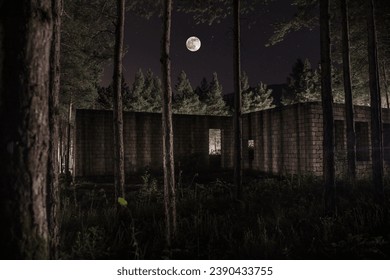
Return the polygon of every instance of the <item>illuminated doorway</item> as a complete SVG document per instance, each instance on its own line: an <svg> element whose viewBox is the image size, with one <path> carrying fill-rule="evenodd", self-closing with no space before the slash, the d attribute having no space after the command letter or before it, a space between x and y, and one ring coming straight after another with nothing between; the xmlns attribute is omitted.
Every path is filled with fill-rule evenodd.
<svg viewBox="0 0 390 280"><path fill-rule="evenodd" d="M222 143L222 139L221 137L222 133L221 129L209 129L209 164L211 168L219 168L221 167L221 163Z"/></svg>

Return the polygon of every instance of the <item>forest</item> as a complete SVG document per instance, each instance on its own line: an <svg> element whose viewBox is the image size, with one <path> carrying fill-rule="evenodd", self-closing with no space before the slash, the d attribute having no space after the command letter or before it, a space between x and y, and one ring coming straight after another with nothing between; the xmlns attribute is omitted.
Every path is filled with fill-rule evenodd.
<svg viewBox="0 0 390 280"><path fill-rule="evenodd" d="M389 109L390 21L390 5L387 0L195 0L134 0L22 0L18 1L0 1L0 226L1 259L324 259L386 259L390 258L389 189L388 162L384 154L388 149L383 120ZM243 114L309 102L320 102L322 111L322 177L311 174L275 174L245 170L243 163ZM319 43L311 47L318 52L319 64L304 57L296 58L287 77L283 77L282 91L276 94L277 87L261 80L250 81L242 60L246 50L242 46L242 33L252 24L251 19L268 12L271 4L281 8L293 7L294 13L288 18L274 20L271 25L272 35L267 38L266 47L274 48L304 29L319 33ZM233 169L198 171L193 165L181 166L175 159L173 114L226 116L231 118L234 138ZM225 22L229 22L232 53L227 59L231 66L233 90L227 89L220 79L225 73L214 71L209 74L198 68L201 81L191 81L185 70L175 65L172 43L180 31L173 28L177 14L185 15L196 25L214 26ZM73 176L75 117L77 109L106 110L112 112L114 167L112 178L97 181ZM153 173L146 166L142 172L131 174L125 170L124 112L145 112L161 114L162 148L161 172ZM133 76L129 77L123 58L136 56L124 42L127 17L135 17L146 21L159 20L159 72L137 65ZM367 107L370 113L369 128L370 175L361 177L357 162L357 131L355 109L357 105ZM345 114L346 152L345 156L346 174L337 176L334 104L342 104ZM113 66L110 84L102 83L107 64Z"/></svg>

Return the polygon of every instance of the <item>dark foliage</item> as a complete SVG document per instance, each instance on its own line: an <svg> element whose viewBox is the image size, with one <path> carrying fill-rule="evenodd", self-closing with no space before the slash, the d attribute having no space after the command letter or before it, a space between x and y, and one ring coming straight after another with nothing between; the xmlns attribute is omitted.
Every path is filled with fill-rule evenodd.
<svg viewBox="0 0 390 280"><path fill-rule="evenodd" d="M313 176L284 178L258 177L245 177L244 185L246 191L240 203L234 200L233 185L224 179L211 180L216 175L197 174L179 178L177 190L178 228L176 247L169 251L164 248L164 223L161 179L146 173L141 178L141 184L127 189L127 197L129 205L120 216L116 216L110 197L109 186L86 183L80 183L67 191L64 202L62 241L62 258L75 259L267 259L388 259L390 255L389 239L390 235L390 228L388 216L389 197L386 191L385 205L377 204L369 183L364 181L358 182L354 190L339 183L338 210L337 215L331 218L323 216L321 183Z"/></svg>

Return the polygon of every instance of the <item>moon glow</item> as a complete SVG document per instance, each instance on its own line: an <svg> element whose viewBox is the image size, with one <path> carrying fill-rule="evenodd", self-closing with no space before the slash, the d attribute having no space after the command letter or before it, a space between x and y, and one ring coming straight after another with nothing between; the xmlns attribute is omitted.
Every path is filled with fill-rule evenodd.
<svg viewBox="0 0 390 280"><path fill-rule="evenodd" d="M201 46L201 42L200 39L194 36L193 36L189 38L188 38L186 42L186 46L189 51L195 52L199 50Z"/></svg>

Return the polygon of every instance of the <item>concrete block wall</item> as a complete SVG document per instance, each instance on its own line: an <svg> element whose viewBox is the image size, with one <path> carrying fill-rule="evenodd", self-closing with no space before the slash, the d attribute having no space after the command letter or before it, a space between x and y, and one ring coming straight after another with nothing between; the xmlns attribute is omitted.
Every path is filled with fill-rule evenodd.
<svg viewBox="0 0 390 280"><path fill-rule="evenodd" d="M363 131L356 131L357 140L363 150L368 150L368 155L366 160L357 160L356 164L357 170L357 174L361 177L366 177L372 175L371 166L371 137L370 108L363 106L354 106L355 127L357 122L358 123L367 129ZM309 103L308 115L311 120L312 131L311 132L313 138L312 142L313 158L313 173L320 176L323 174L322 165L322 143L323 123L321 103ZM347 169L346 155L347 151L346 137L345 128L346 130L344 104L335 104L334 107L335 132L336 156L336 175L344 175ZM382 111L382 119L384 124L389 123L390 121L390 110L384 109ZM385 161L384 164L385 173L388 173L390 169L390 162Z"/></svg>
<svg viewBox="0 0 390 280"><path fill-rule="evenodd" d="M322 167L323 153L322 144L323 124L321 103L313 102L288 106L244 114L242 118L243 130L243 168L275 174L312 174L321 176L323 172ZM221 129L221 168L233 168L234 143L233 132L233 119L229 117L186 115L173 115L175 162L177 167L209 168L210 164L209 149L209 129ZM112 175L114 166L113 153L113 135L112 112L101 110L77 110L76 114L75 161L74 173L76 177L101 176ZM162 144L161 115L154 113L144 113L124 112L125 173L142 171L146 167L160 171L162 167ZM365 142L363 149L368 149L368 160L357 160L357 173L361 176L370 176L371 170L370 107L355 106L355 121L368 128L359 132L357 136L359 143ZM336 103L334 107L336 154L336 174L341 175L346 172L346 144L344 106ZM390 110L384 109L382 113L384 128L390 129ZM253 140L254 145L252 159L250 159L249 140ZM390 161L385 161L385 173L390 172ZM390 136L384 145L389 147L386 151L390 153ZM390 159L390 154L384 158ZM385 132L390 135L390 131Z"/></svg>
<svg viewBox="0 0 390 280"><path fill-rule="evenodd" d="M75 160L74 173L75 177L113 176L114 167L114 141L112 111L98 110L76 110ZM209 168L209 129L221 129L222 146L221 163L221 168L232 168L233 144L232 129L232 121L229 117L182 115L173 115L175 158L176 166L190 164L191 157L202 168ZM151 113L124 112L124 138L125 170L127 174L144 170L147 167L156 171L162 170L162 143L161 114Z"/></svg>
<svg viewBox="0 0 390 280"><path fill-rule="evenodd" d="M316 164L322 164L314 158L315 152L312 142L317 134L319 129L312 124L312 120L318 117L316 111L311 108L308 104L297 104L287 107L277 108L246 114L243 117L243 136L244 150L243 154L244 162L244 167L259 171L277 174L295 174L312 172ZM254 158L250 165L248 157L248 152L247 143L250 139L254 140Z"/></svg>
<svg viewBox="0 0 390 280"><path fill-rule="evenodd" d="M77 110L76 113L75 142L74 140L75 146L74 152L75 160L74 172L75 176L85 176L92 173L95 176L103 176L112 173L114 163L113 160L113 138L112 115L105 111L97 111Z"/></svg>
<svg viewBox="0 0 390 280"><path fill-rule="evenodd" d="M244 167L255 170L275 174L313 174L321 177L323 173L323 150L322 146L323 140L323 123L321 102L296 104L280 108L275 108L243 115L243 151ZM345 113L343 104L334 104L336 159L336 173L341 176L345 174L347 166L346 157ZM368 160L357 160L357 173L362 177L370 176L371 170L370 107L355 106L355 122L363 123L368 129L364 133L357 131L357 136L359 143L364 143L364 149L368 149ZM254 159L250 162L248 156L247 140L254 139ZM383 124L390 124L390 110L383 109L382 114ZM390 171L390 161L384 161L384 168L385 174ZM390 130L390 125L385 127ZM384 145L390 146L390 142ZM390 155L386 158L390 159Z"/></svg>

